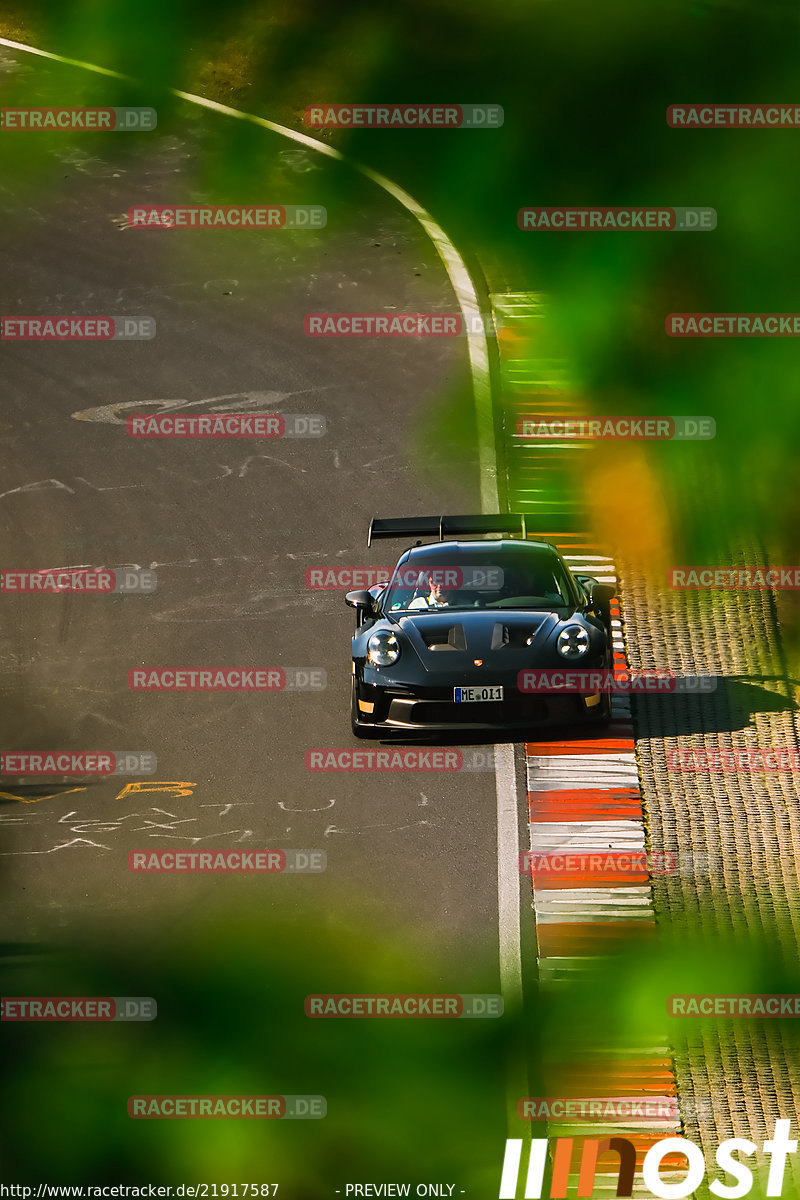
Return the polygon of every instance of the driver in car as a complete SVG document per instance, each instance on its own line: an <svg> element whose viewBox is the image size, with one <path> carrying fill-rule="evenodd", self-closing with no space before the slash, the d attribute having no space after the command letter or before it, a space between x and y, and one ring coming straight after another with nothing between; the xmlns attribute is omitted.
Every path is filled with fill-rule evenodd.
<svg viewBox="0 0 800 1200"><path fill-rule="evenodd" d="M430 577L430 591L427 597L423 596L416 597L409 605L409 609L420 609L445 607L449 606L448 593L444 592L443 585L439 582L434 582L433 577Z"/></svg>

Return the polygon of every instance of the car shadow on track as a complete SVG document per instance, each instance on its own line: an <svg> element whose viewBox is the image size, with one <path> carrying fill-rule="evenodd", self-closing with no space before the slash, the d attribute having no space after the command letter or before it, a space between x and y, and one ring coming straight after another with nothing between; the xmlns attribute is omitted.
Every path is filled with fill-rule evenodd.
<svg viewBox="0 0 800 1200"><path fill-rule="evenodd" d="M530 742L567 740L574 741L614 737L613 724L598 724L590 726L577 724L569 725L551 725L520 730L498 730L495 735L488 731L416 732L398 732L367 743L354 741L354 744L366 744L390 746L426 746L490 748L499 744L523 745Z"/></svg>
<svg viewBox="0 0 800 1200"><path fill-rule="evenodd" d="M78 790L86 790L102 781L97 776L85 777L51 777L35 783L28 782L29 776L23 777L3 777L0 781L0 805L12 805L20 803L30 803Z"/></svg>
<svg viewBox="0 0 800 1200"><path fill-rule="evenodd" d="M760 714L792 714L798 711L798 703L785 693L789 690L797 692L800 682L778 676L716 677L715 691L703 693L669 693L634 696L632 707L636 738L676 737L693 734L720 733L740 731L752 726L753 718ZM772 684L775 690L771 690L763 684Z"/></svg>

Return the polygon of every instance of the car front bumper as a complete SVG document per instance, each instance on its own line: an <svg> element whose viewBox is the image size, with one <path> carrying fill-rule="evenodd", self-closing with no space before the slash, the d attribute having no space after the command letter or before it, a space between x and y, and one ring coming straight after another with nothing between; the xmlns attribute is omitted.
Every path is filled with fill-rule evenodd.
<svg viewBox="0 0 800 1200"><path fill-rule="evenodd" d="M397 732L446 732L455 730L478 731L534 727L591 722L597 719L602 709L602 698L572 694L529 694L505 685L503 701L454 703L452 686L423 688L371 685L357 680L358 721L366 727Z"/></svg>

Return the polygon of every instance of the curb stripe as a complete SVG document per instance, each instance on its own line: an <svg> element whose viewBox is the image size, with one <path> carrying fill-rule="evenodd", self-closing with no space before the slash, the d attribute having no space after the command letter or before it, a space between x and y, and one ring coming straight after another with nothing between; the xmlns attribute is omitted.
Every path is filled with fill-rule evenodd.
<svg viewBox="0 0 800 1200"><path fill-rule="evenodd" d="M580 736L547 735L525 744L530 858L526 863L536 917L540 984L546 995L565 982L578 983L604 960L658 936L650 875L646 870L592 869L591 859L570 871L568 854L607 856L610 852L645 850L646 842L643 801L640 791L630 694L620 693L611 696L611 720L604 729L581 731ZM499 343L500 354L507 356L503 402L510 509L530 513L529 528L538 517L537 537L554 543L571 569L619 587L616 555L611 547L598 544L581 526L584 518L573 498L572 477L592 442L560 438L530 439L517 434L519 417L535 420L562 419L577 410L562 363L529 357L537 353L547 298L540 294L516 293L491 299L506 321L514 319L514 337ZM586 1041L576 1040L574 1069L567 1073L561 1063L546 1080L548 1095L622 1095L622 1080L632 1096L669 1095L673 1101L664 1119L649 1123L646 1130L627 1120L608 1123L585 1119L546 1123L550 1136L627 1136L636 1145L638 1169L651 1144L682 1129L674 1071L663 1033L637 1052L632 1046L618 1058ZM610 606L613 669L627 670L624 622L619 595ZM576 1187L580 1178L569 1162L555 1155L551 1195L564 1196L567 1183ZM662 1182L680 1182L686 1176L683 1157L672 1155L662 1160ZM616 1177L603 1177L601 1165L594 1187L580 1189L583 1195L616 1195ZM536 862L536 855L563 855L563 862ZM650 1196L643 1187L634 1185L633 1196Z"/></svg>

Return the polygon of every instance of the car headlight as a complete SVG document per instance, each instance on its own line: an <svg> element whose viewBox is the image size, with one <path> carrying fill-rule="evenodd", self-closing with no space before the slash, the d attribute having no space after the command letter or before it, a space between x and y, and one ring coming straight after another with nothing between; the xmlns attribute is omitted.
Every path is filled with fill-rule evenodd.
<svg viewBox="0 0 800 1200"><path fill-rule="evenodd" d="M387 666L396 662L400 654L400 643L395 635L387 631L382 631L375 634L369 639L367 658L374 664L378 666Z"/></svg>
<svg viewBox="0 0 800 1200"><path fill-rule="evenodd" d="M581 625L573 624L565 627L558 635L557 644L558 652L567 659L576 659L584 655L589 648L590 640L588 633Z"/></svg>

